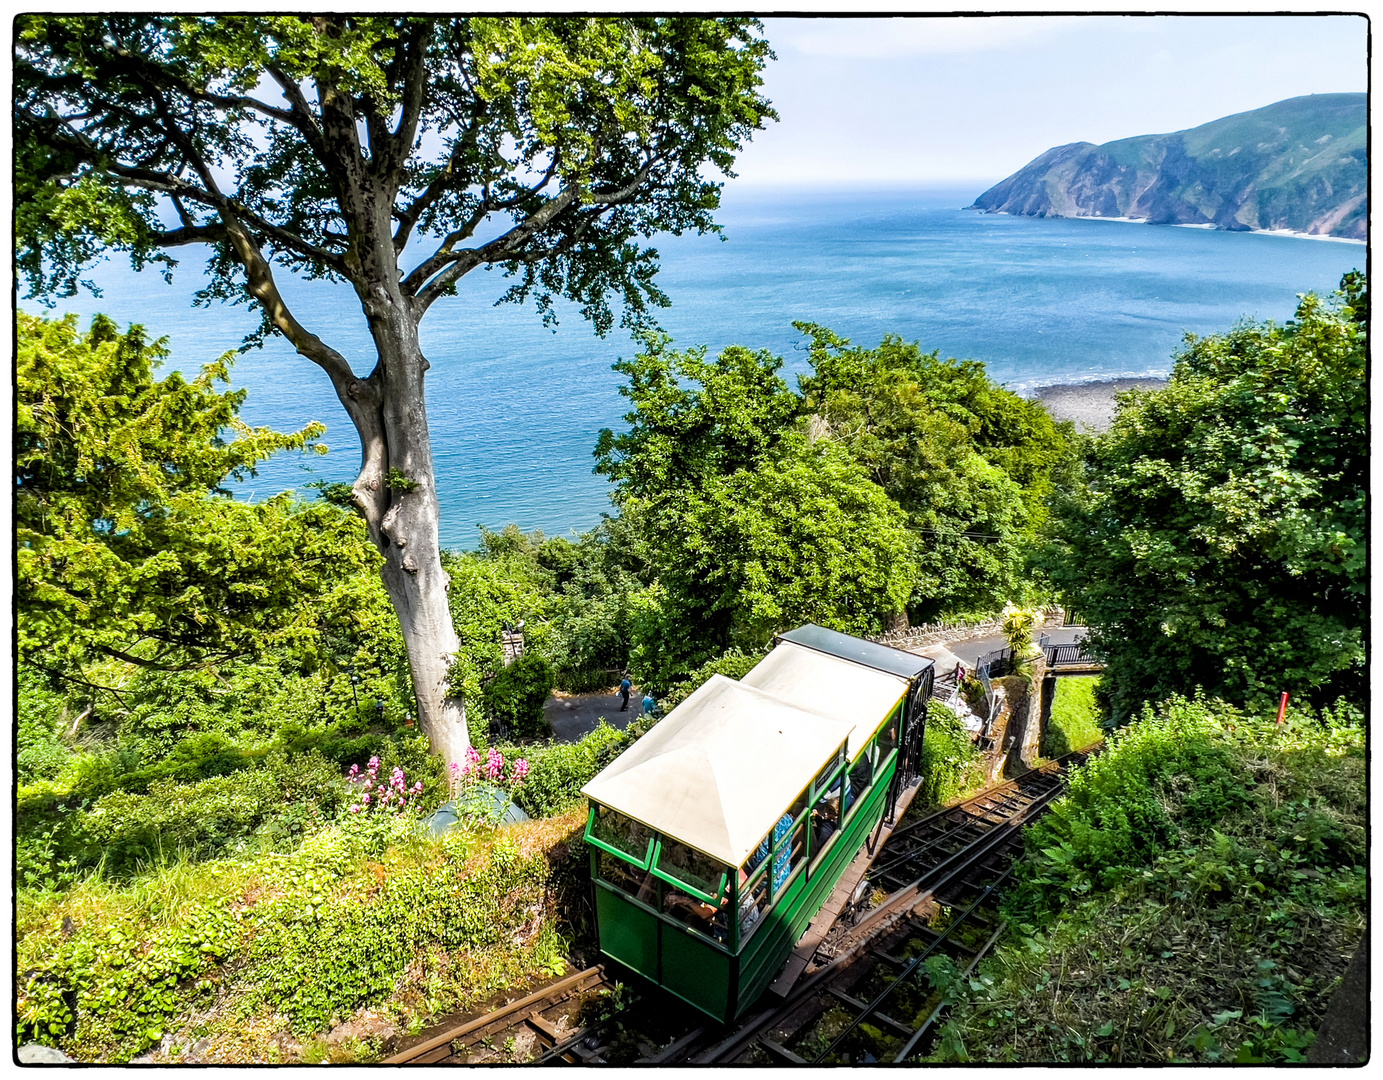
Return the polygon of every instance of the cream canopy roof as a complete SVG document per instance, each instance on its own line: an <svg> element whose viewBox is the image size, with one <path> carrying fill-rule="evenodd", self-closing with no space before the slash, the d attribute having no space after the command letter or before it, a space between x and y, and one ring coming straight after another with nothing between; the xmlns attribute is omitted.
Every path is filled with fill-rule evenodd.
<svg viewBox="0 0 1383 1080"><path fill-rule="evenodd" d="M752 686L716 674L585 786L583 794L731 866L739 867L850 734L851 723L790 704Z"/></svg>
<svg viewBox="0 0 1383 1080"><path fill-rule="evenodd" d="M741 685L752 686L788 704L837 719L850 726L847 754L853 758L860 751L873 733L905 695L909 685L908 679L783 640L771 653L740 680Z"/></svg>

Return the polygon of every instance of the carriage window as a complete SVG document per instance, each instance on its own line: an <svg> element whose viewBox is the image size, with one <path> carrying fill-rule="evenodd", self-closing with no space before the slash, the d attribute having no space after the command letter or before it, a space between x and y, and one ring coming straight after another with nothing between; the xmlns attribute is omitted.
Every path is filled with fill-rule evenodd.
<svg viewBox="0 0 1383 1080"><path fill-rule="evenodd" d="M707 903L701 899L675 887L665 885L663 890L662 909L664 914L698 932L706 935L723 944L727 944L729 899L728 894L719 905Z"/></svg>
<svg viewBox="0 0 1383 1080"><path fill-rule="evenodd" d="M805 855L806 830L808 824L806 812L808 794L804 791L764 838L746 865L751 872L772 855L770 876L772 896L777 896L786 885L796 867Z"/></svg>
<svg viewBox="0 0 1383 1080"><path fill-rule="evenodd" d="M896 747L898 743L898 729L901 716L901 707L890 716L888 721L880 731L877 737L880 761L884 761Z"/></svg>
<svg viewBox="0 0 1383 1080"><path fill-rule="evenodd" d="M748 866L741 872L749 875L747 880L741 881L739 888L740 941L742 945L754 928L760 924L771 902L771 894L770 889L772 877L767 866L761 861L756 872Z"/></svg>
<svg viewBox="0 0 1383 1080"><path fill-rule="evenodd" d="M813 868L818 864L820 856L832 838L839 830L841 825L842 799L842 787L848 783L848 777L842 773L833 786L818 799L810 817L812 832L812 846Z"/></svg>
<svg viewBox="0 0 1383 1080"><path fill-rule="evenodd" d="M834 777L843 760L843 748L821 769L811 786L811 794L813 799L829 786L833 786L835 782Z"/></svg>
<svg viewBox="0 0 1383 1080"><path fill-rule="evenodd" d="M650 905L656 905L657 899L656 881L651 871L639 869L620 858L601 851L598 857L598 869L599 877L637 900Z"/></svg>
<svg viewBox="0 0 1383 1080"><path fill-rule="evenodd" d="M644 862L648 857L649 843L652 838L652 831L640 823L608 807L597 805L591 831L595 838L617 850L626 853L637 862Z"/></svg>
<svg viewBox="0 0 1383 1080"><path fill-rule="evenodd" d="M658 864L660 870L677 878L685 884L705 894L719 897L726 886L729 868L724 864L670 838L664 837Z"/></svg>
<svg viewBox="0 0 1383 1080"><path fill-rule="evenodd" d="M873 783L878 756L877 741L872 741L854 765L848 775L845 810L848 816L855 807L862 804L864 796Z"/></svg>

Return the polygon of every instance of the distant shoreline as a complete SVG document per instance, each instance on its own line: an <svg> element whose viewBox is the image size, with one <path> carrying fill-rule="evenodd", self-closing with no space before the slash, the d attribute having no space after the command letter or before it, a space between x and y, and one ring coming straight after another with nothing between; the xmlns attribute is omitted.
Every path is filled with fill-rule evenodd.
<svg viewBox="0 0 1383 1080"><path fill-rule="evenodd" d="M1282 229L1266 229L1252 228L1244 230L1219 230L1211 223L1166 223L1167 227L1188 228L1227 232L1237 232L1360 245L1367 246L1367 240ZM1150 224L1146 218L1139 218L1082 214L1060 215L1046 215L1047 220L1087 220L1116 222L1134 224ZM972 205L965 209L987 214L1010 216L1036 217L1039 215L1012 214L1007 211L986 209Z"/></svg>
<svg viewBox="0 0 1383 1080"><path fill-rule="evenodd" d="M1072 420L1079 429L1098 432L1106 430L1112 425L1116 405L1115 396L1121 392L1134 389L1156 390L1165 387L1169 381L1165 378L1140 377L1136 378L1120 378L1080 383L1057 384L1029 389L1023 396L1040 401L1057 420Z"/></svg>

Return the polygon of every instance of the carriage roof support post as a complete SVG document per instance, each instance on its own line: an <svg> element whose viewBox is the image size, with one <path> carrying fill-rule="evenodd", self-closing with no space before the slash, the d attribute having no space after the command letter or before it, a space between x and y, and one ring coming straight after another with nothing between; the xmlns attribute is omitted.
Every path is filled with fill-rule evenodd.
<svg viewBox="0 0 1383 1080"><path fill-rule="evenodd" d="M891 782L885 819L890 826L894 825L897 801L902 789L911 778L920 774L921 762L928 708L934 680L934 668L930 666L914 675L904 702L903 713L900 723L898 750L898 764Z"/></svg>

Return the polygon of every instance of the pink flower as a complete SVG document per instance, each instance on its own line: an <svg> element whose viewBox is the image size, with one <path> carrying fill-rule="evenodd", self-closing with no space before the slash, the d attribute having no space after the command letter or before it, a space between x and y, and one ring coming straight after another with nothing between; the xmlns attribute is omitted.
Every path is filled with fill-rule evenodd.
<svg viewBox="0 0 1383 1080"><path fill-rule="evenodd" d="M486 769L486 773L489 778L493 780L497 780L503 775L504 759L503 755L493 748L488 751L488 759Z"/></svg>
<svg viewBox="0 0 1383 1080"><path fill-rule="evenodd" d="M456 762L451 762L449 766L449 770L454 778L460 774L462 770L460 765Z"/></svg>
<svg viewBox="0 0 1383 1080"><path fill-rule="evenodd" d="M359 813L362 808L358 805L353 805L349 808L351 813Z"/></svg>
<svg viewBox="0 0 1383 1080"><path fill-rule="evenodd" d="M362 797L362 803L369 804L371 800L371 796L367 791Z"/></svg>
<svg viewBox="0 0 1383 1080"><path fill-rule="evenodd" d="M478 751L473 745L467 748L466 756L467 764L477 764L480 760L480 755Z"/></svg>
<svg viewBox="0 0 1383 1080"><path fill-rule="evenodd" d="M349 775L352 777L356 776L359 772L360 768L358 764L353 764L349 771Z"/></svg>
<svg viewBox="0 0 1383 1080"><path fill-rule="evenodd" d="M424 786L422 781L418 781L414 784L412 789L414 793L420 793Z"/></svg>
<svg viewBox="0 0 1383 1080"><path fill-rule="evenodd" d="M520 758L515 760L513 764L512 779L515 782L522 782L529 775L529 763L524 759Z"/></svg>

